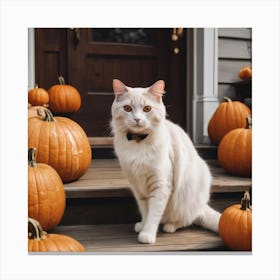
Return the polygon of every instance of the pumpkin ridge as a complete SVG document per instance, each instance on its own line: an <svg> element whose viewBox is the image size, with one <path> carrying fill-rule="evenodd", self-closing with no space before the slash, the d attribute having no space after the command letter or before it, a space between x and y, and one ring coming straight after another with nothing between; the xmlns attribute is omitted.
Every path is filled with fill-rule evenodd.
<svg viewBox="0 0 280 280"><path fill-rule="evenodd" d="M39 183L38 182L38 175L37 173L38 169L35 172L33 172L35 179L35 188L34 188L36 191L36 198L38 199L38 203L35 204L36 209L35 213L37 214L34 216L38 218L39 216L39 207L41 203L40 199L41 199L38 188ZM37 164L37 169L38 167L38 166Z"/></svg>
<svg viewBox="0 0 280 280"><path fill-rule="evenodd" d="M245 211L241 213L241 217L238 224L238 232L240 232L244 234L248 231L247 224L247 210L242 210ZM244 239L242 239L241 242L242 247L246 246L246 240ZM246 219L246 223L245 221Z"/></svg>
<svg viewBox="0 0 280 280"><path fill-rule="evenodd" d="M78 128L76 124L72 122L71 125L75 133L73 133L73 136L75 140L76 146L78 152L77 161L77 165L78 163L76 170L77 175L81 176L81 170L84 170L86 167L86 160L82 160L81 157L79 150L85 150L86 147L83 147L84 144L79 141L80 135L84 134L84 131L79 128ZM87 135L84 136L87 138Z"/></svg>
<svg viewBox="0 0 280 280"><path fill-rule="evenodd" d="M54 131L54 135L56 135L56 137L52 137L52 139L50 139L52 144L52 150L55 151L55 156L51 156L50 158L52 158L54 162L53 163L55 167L56 170L60 176L61 178L61 170L58 170L58 166L60 166L61 158L63 154L67 154L65 152L63 153L59 152L62 150L61 147L61 142L64 143L61 141L67 141L61 136L65 136L61 133L62 128L59 121L58 122L57 120L56 125L53 129ZM66 152L66 147L65 150ZM62 138L64 139L61 139Z"/></svg>
<svg viewBox="0 0 280 280"><path fill-rule="evenodd" d="M250 166L252 166L252 148L253 148L252 145L252 130L251 128L247 130L247 145L245 146L250 147L251 147L251 150L250 148L248 152L249 156L248 156L250 159ZM251 168L251 174L252 172L252 167Z"/></svg>
<svg viewBox="0 0 280 280"><path fill-rule="evenodd" d="M232 104L232 101L231 100L224 103L223 110L224 114L222 118L221 117L222 121L222 129L219 131L221 131L219 135L219 142L221 142L221 139L222 141L224 135L226 135L226 125L228 121L227 117L230 104Z"/></svg>
<svg viewBox="0 0 280 280"><path fill-rule="evenodd" d="M51 184L52 178L51 178L49 170L45 171L47 172L41 173L43 172L38 173L38 185L37 189L39 193L38 198L38 211L40 207L41 209L40 213L39 211L38 219L40 222L43 228L48 228L51 226L50 221L50 217L51 215L49 207L45 207L50 204L49 199L47 195L49 192L49 185ZM48 176L48 180L46 180L44 176ZM45 223L41 222L41 220L46 221Z"/></svg>
<svg viewBox="0 0 280 280"><path fill-rule="evenodd" d="M225 119L224 129L225 127L223 134L225 136L229 130L230 131L232 129L232 125L233 121L232 114L234 114L233 103L232 101L229 101L226 107L226 111L224 119ZM228 126L225 125L228 124Z"/></svg>
<svg viewBox="0 0 280 280"><path fill-rule="evenodd" d="M53 213L56 211L52 211L53 209L53 204L51 202L50 193L47 198L46 204L49 205L51 204L51 207L47 207L44 211L45 217L46 215L46 220L47 222L45 228L52 228L55 224L54 222L50 222L53 220L56 213ZM48 174L48 181L47 179L48 184L42 184L45 188L45 192L50 192L49 187L50 183L53 187L53 180L52 173L51 175L49 171Z"/></svg>
<svg viewBox="0 0 280 280"><path fill-rule="evenodd" d="M72 174L70 179L72 180L73 174L73 150L72 152L73 146L73 141L69 139L73 138L72 137L72 134L75 132L70 129L69 128L69 123L71 123L71 119L68 123L67 121L68 120L61 117L59 122L63 124L62 129L63 133L62 134L66 140L67 139L69 140L64 142L67 144L65 148L67 152L69 150L71 151L71 155L70 155L67 153L65 153L65 162L67 163L66 166L63 171L63 177L65 177L69 178L69 175L67 174ZM69 134L71 138L67 137L67 134L69 137Z"/></svg>
<svg viewBox="0 0 280 280"><path fill-rule="evenodd" d="M229 137L229 136L225 139L228 141L228 145L226 145L230 147L230 148L228 152L229 157L228 158L228 162L233 162L234 166L236 164L235 161L235 145L234 145L236 141L237 136L235 135L234 135L235 137ZM226 164L227 168L231 171L230 172L232 171L230 166L229 166L227 162ZM229 135L231 136L231 134L227 134ZM229 133L231 133L230 131Z"/></svg>
<svg viewBox="0 0 280 280"><path fill-rule="evenodd" d="M33 194L35 189L36 192L36 196L38 195L37 186L37 182L35 172L36 174L36 170L31 169L33 170L32 171L31 173L29 169L28 176L28 202L29 204L32 199L30 196L32 192ZM34 204L36 205L32 204L34 205L29 205L32 207L28 207L28 215L31 216L29 213L30 212L35 212L37 216L38 214L38 205ZM30 184L32 189L30 189L29 184ZM28 167L30 168L34 168L35 167ZM31 183L32 182L34 183Z"/></svg>
<svg viewBox="0 0 280 280"><path fill-rule="evenodd" d="M242 163L240 167L241 169L241 173L243 169L244 170L247 170L247 165L246 167L247 160L246 162L247 154L247 149L246 149L248 138L248 130L244 128L244 130L240 132L244 135L245 140L244 138L243 140L240 138L242 141L240 141L242 146L242 158L241 163Z"/></svg>
<svg viewBox="0 0 280 280"><path fill-rule="evenodd" d="M72 137L74 141L71 141L71 149L73 157L75 154L76 156L71 158L72 162L71 166L70 173L74 174L75 177L79 175L78 169L82 167L78 165L80 164L79 148L78 143L79 145L79 137L77 138L75 137L77 132L77 127L73 124L75 123L70 122L64 131L68 133L68 131L71 132L71 137Z"/></svg>
<svg viewBox="0 0 280 280"><path fill-rule="evenodd" d="M48 237L49 242L55 249L51 251L61 251L61 244L60 244L62 240L59 240L58 236L55 234L49 234L49 239Z"/></svg>
<svg viewBox="0 0 280 280"><path fill-rule="evenodd" d="M243 147L243 145L241 137L240 137L243 132L243 128L240 128L235 131L239 133L235 133L235 139L234 143L235 143L234 147L234 151L235 155L237 154L236 151L238 152L238 157L239 157L241 153L241 158L245 157L244 156L244 153L242 149ZM241 160L238 165L238 159L236 155L234 158L233 165L236 167L238 174L242 174L243 172L243 164L245 163L241 163L240 164Z"/></svg>
<svg viewBox="0 0 280 280"><path fill-rule="evenodd" d="M235 230L236 232L236 236L239 236L241 224L241 220L243 217L243 212L241 211L237 212L236 211L236 215L238 215L238 220L236 224ZM235 240L236 242L235 246L236 245L237 246L241 245L239 244L240 240L239 239ZM244 245L242 241L241 240L241 244Z"/></svg>

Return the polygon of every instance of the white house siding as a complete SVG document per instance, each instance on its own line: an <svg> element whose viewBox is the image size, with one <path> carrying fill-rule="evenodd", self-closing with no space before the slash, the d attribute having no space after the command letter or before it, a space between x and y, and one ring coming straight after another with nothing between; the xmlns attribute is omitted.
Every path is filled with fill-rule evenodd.
<svg viewBox="0 0 280 280"><path fill-rule="evenodd" d="M234 95L234 89L232 85L233 82L240 81L238 74L239 70L243 67L251 64L252 56L251 58L252 28L218 28L218 96L220 101L222 101L224 96L233 97Z"/></svg>

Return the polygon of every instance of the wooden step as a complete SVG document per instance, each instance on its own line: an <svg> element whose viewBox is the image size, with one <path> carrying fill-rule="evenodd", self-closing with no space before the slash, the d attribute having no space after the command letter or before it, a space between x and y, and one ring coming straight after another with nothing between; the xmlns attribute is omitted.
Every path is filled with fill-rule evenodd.
<svg viewBox="0 0 280 280"><path fill-rule="evenodd" d="M110 253L153 252L194 251L223 251L228 250L221 239L218 234L209 231L198 227L190 227L181 229L174 233L165 233L160 229L158 233L156 243L152 245L144 244L140 244L137 240L138 234L134 232L134 224L111 224L107 225L84 225L62 226L58 226L52 231L53 233L66 234L76 239L84 245L89 252L104 253Z"/></svg>
<svg viewBox="0 0 280 280"><path fill-rule="evenodd" d="M92 149L92 153L94 158L114 158L115 156L113 145L113 137L88 137L89 142ZM217 157L217 146L213 145L205 144L196 144L195 147L200 156L205 159L216 159Z"/></svg>
<svg viewBox="0 0 280 280"><path fill-rule="evenodd" d="M64 186L67 198L81 198L120 197L130 197L132 194L129 188L129 184L122 172L117 158L111 159L93 159L90 167L86 174L76 181L71 183L64 184ZM243 192L251 189L252 183L251 178L239 177L229 175L220 167L217 160L206 160L209 166L213 177L211 189L211 193L222 193Z"/></svg>

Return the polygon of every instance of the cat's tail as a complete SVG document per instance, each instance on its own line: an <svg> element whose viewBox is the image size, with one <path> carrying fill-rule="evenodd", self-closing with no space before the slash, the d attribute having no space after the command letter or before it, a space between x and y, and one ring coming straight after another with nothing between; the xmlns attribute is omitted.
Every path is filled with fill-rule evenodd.
<svg viewBox="0 0 280 280"><path fill-rule="evenodd" d="M218 232L219 219L220 219L221 214L209 206L207 205L206 204L203 210L199 216L195 219L194 224L201 226L215 232Z"/></svg>

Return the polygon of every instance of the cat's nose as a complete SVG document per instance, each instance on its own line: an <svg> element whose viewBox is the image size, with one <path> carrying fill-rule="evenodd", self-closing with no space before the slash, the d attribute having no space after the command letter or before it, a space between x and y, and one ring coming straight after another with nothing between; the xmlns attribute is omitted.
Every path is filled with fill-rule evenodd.
<svg viewBox="0 0 280 280"><path fill-rule="evenodd" d="M138 125L141 119L139 118L134 118L134 120L135 120Z"/></svg>

